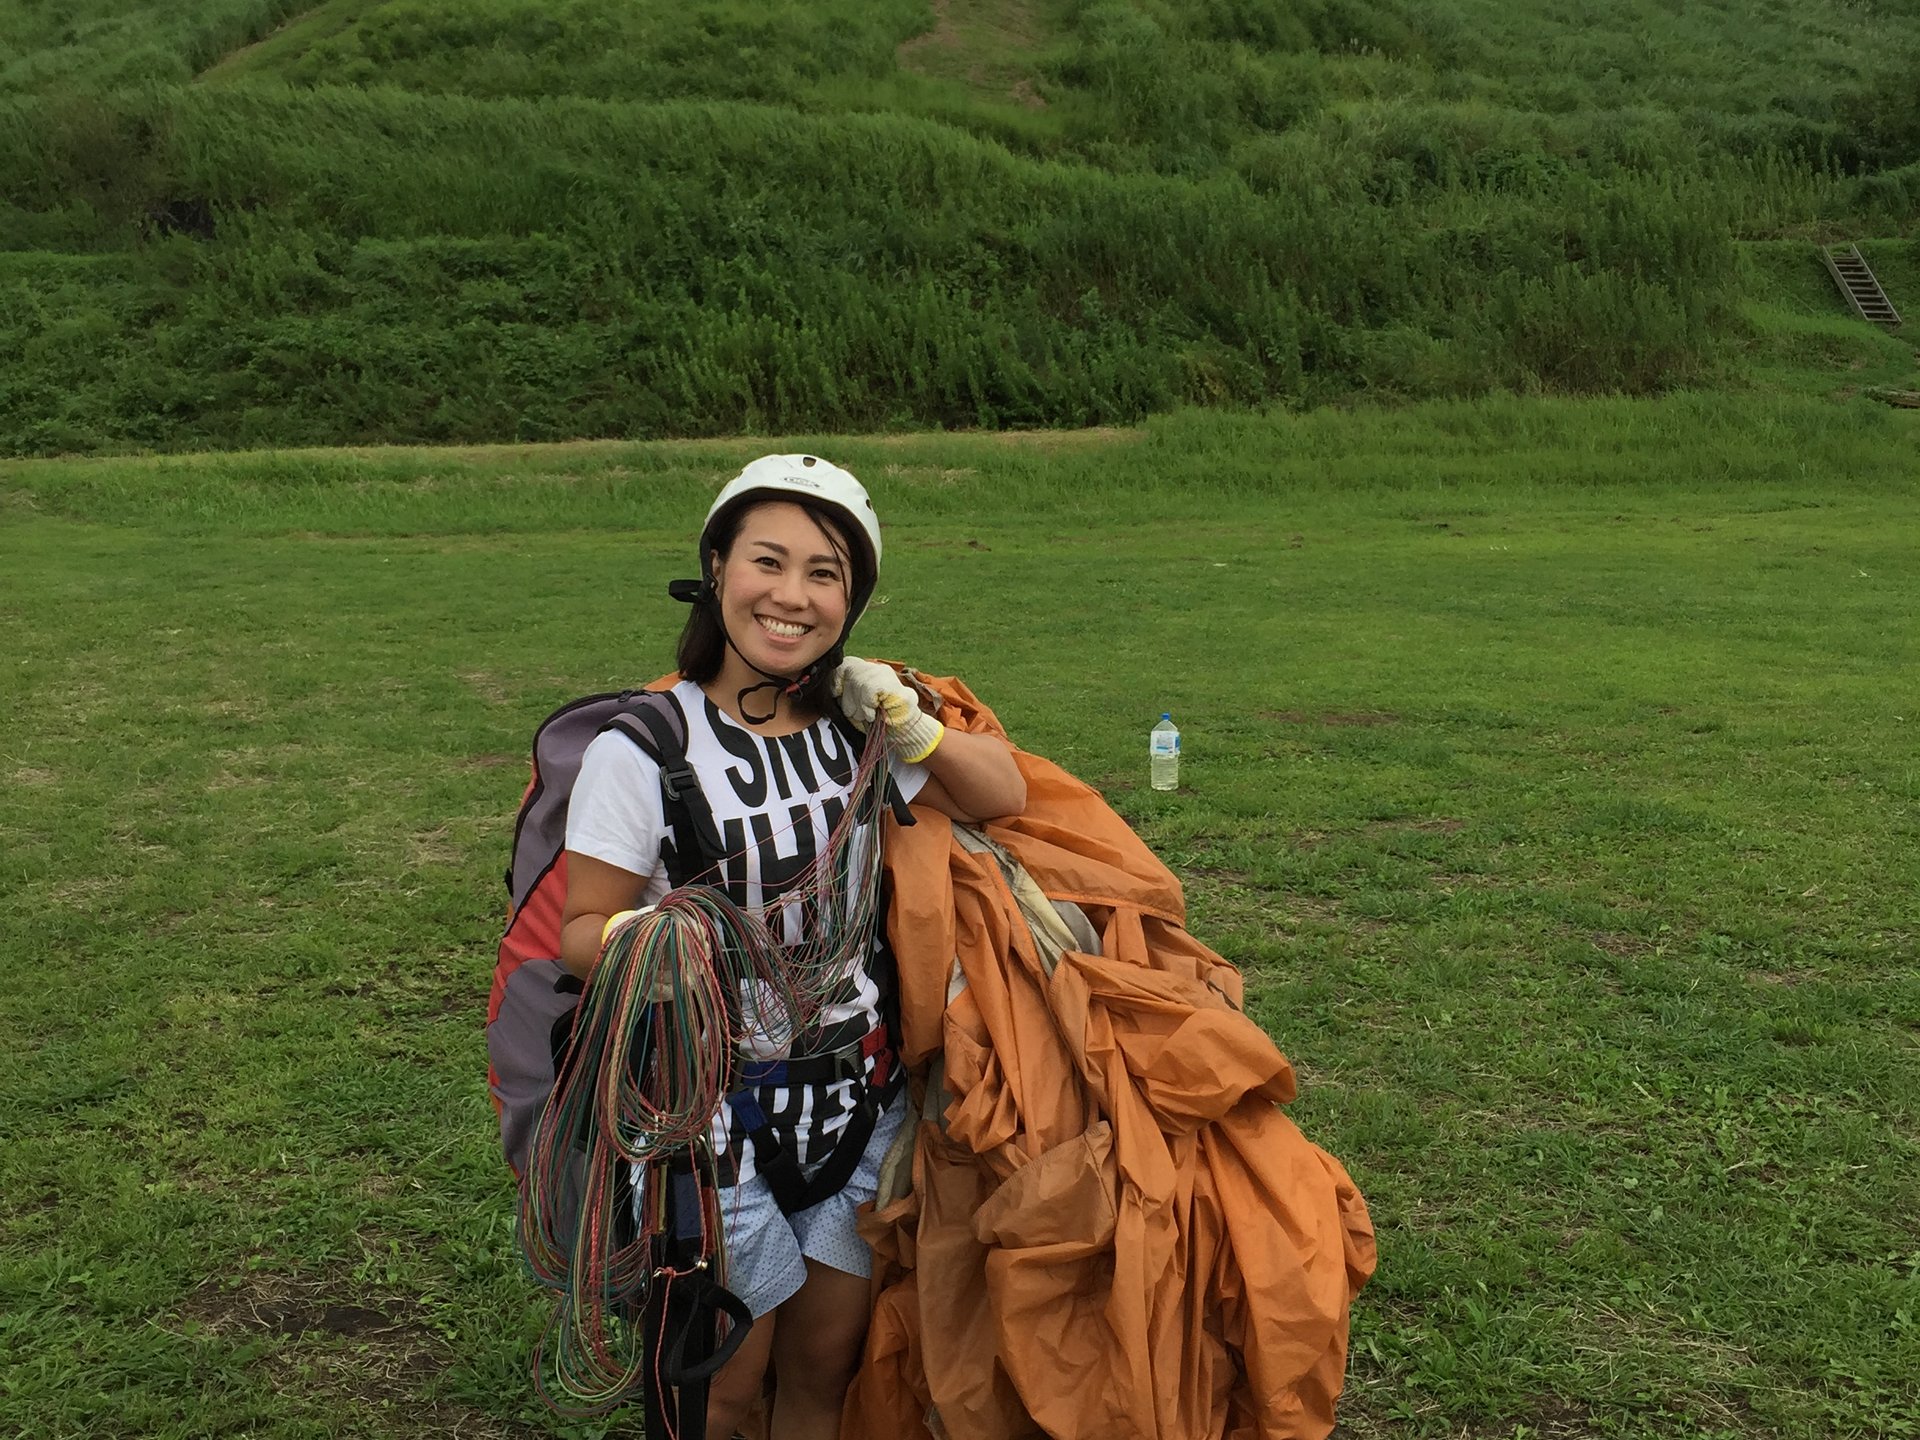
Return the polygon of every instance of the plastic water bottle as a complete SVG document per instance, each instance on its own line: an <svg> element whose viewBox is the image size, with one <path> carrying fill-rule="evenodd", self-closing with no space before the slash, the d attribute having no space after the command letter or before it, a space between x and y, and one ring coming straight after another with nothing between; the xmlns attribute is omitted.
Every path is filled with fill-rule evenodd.
<svg viewBox="0 0 1920 1440"><path fill-rule="evenodd" d="M1154 790L1171 791L1177 788L1180 750L1180 734L1168 713L1164 713L1150 733L1150 783Z"/></svg>

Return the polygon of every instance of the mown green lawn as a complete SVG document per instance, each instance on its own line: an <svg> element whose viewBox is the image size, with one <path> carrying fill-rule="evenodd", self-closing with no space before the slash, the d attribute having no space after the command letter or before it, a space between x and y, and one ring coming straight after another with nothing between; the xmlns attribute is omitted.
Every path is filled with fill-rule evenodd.
<svg viewBox="0 0 1920 1440"><path fill-rule="evenodd" d="M1021 741L1098 784L1187 880L1194 930L1247 969L1253 1005L1302 1072L1298 1120L1350 1167L1374 1207L1382 1265L1357 1307L1344 1434L1837 1436L1920 1434L1920 975L1920 683L1920 416L1816 399L1679 397L1643 402L1508 401L1270 419L1177 415L1125 433L809 440L868 479L889 525L884 585L861 648L966 677ZM680 614L661 593L685 562L704 495L758 446L730 442L33 462L0 466L0 1036L0 1435L591 1435L543 1417L526 1370L544 1309L522 1273L486 1096L481 1032L508 832L532 727L557 701L662 670ZM1166 708L1186 735L1181 792L1145 788L1145 730Z"/></svg>

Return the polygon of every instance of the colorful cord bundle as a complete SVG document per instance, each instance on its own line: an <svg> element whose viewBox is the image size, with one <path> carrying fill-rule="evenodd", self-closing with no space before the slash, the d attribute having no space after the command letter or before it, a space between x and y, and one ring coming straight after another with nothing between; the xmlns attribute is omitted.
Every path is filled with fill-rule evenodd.
<svg viewBox="0 0 1920 1440"><path fill-rule="evenodd" d="M709 1126L733 1085L749 1038L783 1048L811 1026L824 1004L870 956L880 916L881 874L878 820L888 792L889 769L883 727L875 727L860 761L847 806L821 854L762 915L742 909L715 887L689 886L669 892L657 907L611 935L580 1004L565 1062L535 1131L520 1196L519 1240L538 1283L557 1292L555 1313L536 1357L536 1383L554 1408L582 1414L602 1413L626 1401L643 1382L648 1358L638 1312L653 1288L687 1274L658 1264L669 1185L698 1198L699 1243L676 1248L724 1284L725 1261ZM574 1404L558 1405L544 1385L545 1355L551 1351L560 1388ZM796 927L801 943L782 945L780 931ZM631 1180L643 1178L636 1222ZM783 923L797 905L797 927Z"/></svg>

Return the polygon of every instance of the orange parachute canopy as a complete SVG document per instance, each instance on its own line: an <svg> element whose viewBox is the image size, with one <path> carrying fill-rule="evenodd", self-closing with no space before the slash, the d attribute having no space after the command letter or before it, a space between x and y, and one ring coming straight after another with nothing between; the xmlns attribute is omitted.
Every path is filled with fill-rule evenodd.
<svg viewBox="0 0 1920 1440"><path fill-rule="evenodd" d="M1030 792L1024 815L974 828L918 806L912 828L888 822L889 930L899 965L903 1057L915 1076L916 1115L861 1226L875 1251L873 1324L843 1420L842 1440L1178 1437L1322 1437L1331 1430L1344 1375L1350 1303L1377 1263L1365 1201L1338 1161L1308 1141L1278 1107L1296 1095L1292 1067L1242 1009L1239 972L1186 932L1180 883L1094 791L1045 760L1015 751ZM995 717L958 680L913 675L950 727L1005 736Z"/></svg>

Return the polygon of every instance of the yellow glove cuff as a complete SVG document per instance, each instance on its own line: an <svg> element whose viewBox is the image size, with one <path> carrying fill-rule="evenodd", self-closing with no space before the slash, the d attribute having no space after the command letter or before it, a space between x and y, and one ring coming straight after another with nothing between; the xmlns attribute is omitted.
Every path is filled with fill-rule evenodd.
<svg viewBox="0 0 1920 1440"><path fill-rule="evenodd" d="M933 717L916 711L912 720L904 725L890 728L889 742L896 754L907 763L919 763L925 760L938 748L946 733L946 727Z"/></svg>
<svg viewBox="0 0 1920 1440"><path fill-rule="evenodd" d="M610 936L615 929L638 915L641 911L634 909L627 909L609 917L603 926L600 941L600 945L603 951Z"/></svg>

